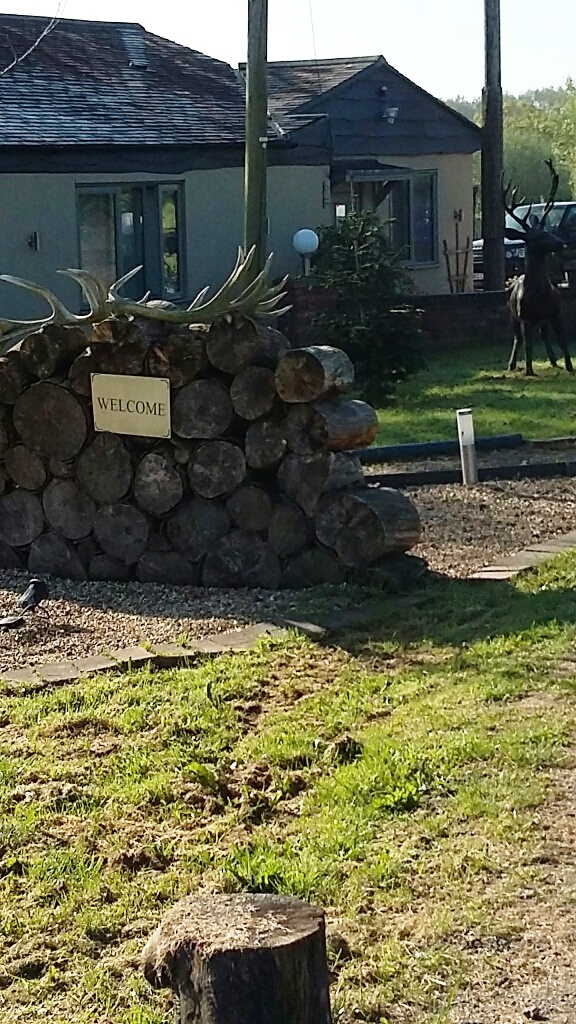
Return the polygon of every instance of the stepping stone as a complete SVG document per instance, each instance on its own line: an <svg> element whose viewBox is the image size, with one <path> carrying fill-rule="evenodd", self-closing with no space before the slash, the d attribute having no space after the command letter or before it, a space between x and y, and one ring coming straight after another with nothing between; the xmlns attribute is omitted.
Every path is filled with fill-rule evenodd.
<svg viewBox="0 0 576 1024"><path fill-rule="evenodd" d="M186 664L194 656L194 652L180 645L173 643L161 643L152 645L152 649L154 664L160 668L167 668Z"/></svg>
<svg viewBox="0 0 576 1024"><path fill-rule="evenodd" d="M208 639L226 651L239 651L252 648L258 641L267 637L286 637L286 630L272 623L266 622L260 622L241 629L218 634L212 634Z"/></svg>
<svg viewBox="0 0 576 1024"><path fill-rule="evenodd" d="M79 671L70 660L42 665L36 668L36 674L43 682L63 684L74 681L79 678Z"/></svg>
<svg viewBox="0 0 576 1024"><path fill-rule="evenodd" d="M34 683L38 684L39 678L32 668L27 666L26 666L2 672L1 677L0 676L2 682L27 684Z"/></svg>
<svg viewBox="0 0 576 1024"><path fill-rule="evenodd" d="M118 671L118 664L110 658L102 655L97 655L74 659L72 663L78 671L80 676L89 676L114 670Z"/></svg>
<svg viewBox="0 0 576 1024"><path fill-rule="evenodd" d="M140 646L136 645L110 652L110 658L123 668L140 668L150 664L153 660L153 654Z"/></svg>

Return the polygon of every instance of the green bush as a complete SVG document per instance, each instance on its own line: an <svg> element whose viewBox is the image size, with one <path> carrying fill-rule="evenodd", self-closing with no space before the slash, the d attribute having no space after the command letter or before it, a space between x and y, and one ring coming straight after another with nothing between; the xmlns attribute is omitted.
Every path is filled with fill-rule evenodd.
<svg viewBox="0 0 576 1024"><path fill-rule="evenodd" d="M365 211L350 214L333 226L319 228L320 245L314 260L312 281L314 285L333 289L336 294L336 305L334 311L318 315L311 324L311 343L332 345L345 350L355 364L359 388L369 401L378 402L412 372L423 367L424 361L418 349L420 312L412 306L402 302L402 298L413 291L412 282L399 263L399 255L391 250L381 221L377 214Z"/></svg>

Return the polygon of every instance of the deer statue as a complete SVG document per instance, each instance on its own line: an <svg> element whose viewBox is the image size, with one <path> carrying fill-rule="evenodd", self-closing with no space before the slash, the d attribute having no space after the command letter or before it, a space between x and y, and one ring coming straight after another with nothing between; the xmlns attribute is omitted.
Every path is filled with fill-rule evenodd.
<svg viewBox="0 0 576 1024"><path fill-rule="evenodd" d="M546 226L547 218L554 205L559 183L559 178L552 161L546 160L552 178L549 195L540 218L532 214L532 203L523 217L517 216L516 211L525 201L517 202L518 188L514 189L510 195L511 183L504 189L504 205L506 213L519 225L519 229L506 227L506 237L523 241L526 249L525 260L525 273L516 279L509 288L508 306L512 316L514 339L508 369L515 370L520 349L524 344L525 354L525 372L527 376L534 376L532 361L534 335L539 331L544 342L551 365L556 366L556 358L550 341L549 332L552 328L564 357L567 372L574 372L562 322L560 293L550 280L546 267L546 256L565 247L563 241Z"/></svg>

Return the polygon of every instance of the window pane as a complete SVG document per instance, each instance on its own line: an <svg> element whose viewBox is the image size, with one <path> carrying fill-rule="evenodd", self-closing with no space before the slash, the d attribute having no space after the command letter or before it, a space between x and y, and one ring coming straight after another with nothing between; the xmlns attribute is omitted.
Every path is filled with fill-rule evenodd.
<svg viewBox="0 0 576 1024"><path fill-rule="evenodd" d="M80 242L80 260L82 269L88 270L102 280L105 285L109 285L117 279L116 262L115 200L113 194L99 194L81 193L78 197L78 207Z"/></svg>
<svg viewBox="0 0 576 1024"><path fill-rule="evenodd" d="M143 212L143 203L142 188L128 188L121 191L121 231L120 258L121 274L124 275L136 267L144 265ZM123 293L134 298L140 298L144 291L145 274L144 269L124 286Z"/></svg>
<svg viewBox="0 0 576 1024"><path fill-rule="evenodd" d="M170 190L163 189L161 197L162 262L163 266L163 290L166 297L179 297L182 292L180 257L179 195L178 189Z"/></svg>
<svg viewBox="0 0 576 1024"><path fill-rule="evenodd" d="M435 258L435 221L434 198L434 175L420 174L414 177L412 194L413 198L413 259L415 263L433 262Z"/></svg>
<svg viewBox="0 0 576 1024"><path fill-rule="evenodd" d="M410 258L410 220L409 197L409 181L397 180L383 184L384 197L378 207L378 211L387 231L391 248L396 252L400 253L401 257L406 260Z"/></svg>

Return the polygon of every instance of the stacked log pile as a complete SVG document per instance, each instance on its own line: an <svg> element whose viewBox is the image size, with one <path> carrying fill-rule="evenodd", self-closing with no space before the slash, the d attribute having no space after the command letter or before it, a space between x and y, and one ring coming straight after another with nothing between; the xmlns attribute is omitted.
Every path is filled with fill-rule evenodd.
<svg viewBox="0 0 576 1024"><path fill-rule="evenodd" d="M378 431L375 411L365 403L345 397L354 380L353 366L342 351L324 346L292 350L282 333L242 317L218 319L208 327L176 326L143 317L117 316L90 327L50 325L29 335L0 359L0 566L78 579L151 581L219 587L296 587L340 581L389 554L406 551L419 542L420 520L412 501L397 491L366 488L360 463L350 450L370 444ZM91 376L93 372L161 377L171 381L171 440L95 433L91 405Z"/></svg>

